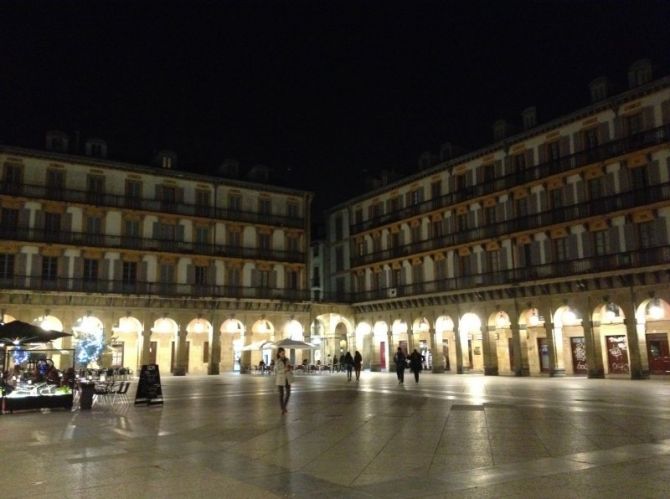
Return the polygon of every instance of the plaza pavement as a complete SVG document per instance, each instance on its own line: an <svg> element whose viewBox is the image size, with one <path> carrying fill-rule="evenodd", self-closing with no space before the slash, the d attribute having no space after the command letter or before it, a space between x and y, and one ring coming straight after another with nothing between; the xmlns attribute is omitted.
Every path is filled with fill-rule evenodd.
<svg viewBox="0 0 670 499"><path fill-rule="evenodd" d="M426 497L481 498L670 498L670 377L647 380L590 380L579 378L519 378L423 374L418 386L408 375L404 385L398 385L393 374L364 372L361 381L348 383L344 374L297 376L287 416L281 416L273 377L230 374L205 377L163 378L164 406L94 406L93 411L26 412L0 416L0 497L107 498L262 498L285 497L312 498L403 498Z"/></svg>

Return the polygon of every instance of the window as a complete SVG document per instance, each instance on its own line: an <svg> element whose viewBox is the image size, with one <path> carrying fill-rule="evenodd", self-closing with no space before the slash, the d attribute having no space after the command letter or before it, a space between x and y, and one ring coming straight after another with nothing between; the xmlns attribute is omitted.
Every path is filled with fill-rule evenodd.
<svg viewBox="0 0 670 499"><path fill-rule="evenodd" d="M436 280L443 280L447 278L447 260L445 259L440 259L442 260L438 260L435 264L435 272Z"/></svg>
<svg viewBox="0 0 670 499"><path fill-rule="evenodd" d="M10 254L0 254L0 279L12 279L14 276L14 255Z"/></svg>
<svg viewBox="0 0 670 499"><path fill-rule="evenodd" d="M393 287L397 287L402 285L403 284L402 275L402 269L398 268L396 269L392 269L391 274L391 284Z"/></svg>
<svg viewBox="0 0 670 499"><path fill-rule="evenodd" d="M142 195L142 183L137 180L126 180L125 185L125 197L131 199L140 199Z"/></svg>
<svg viewBox="0 0 670 499"><path fill-rule="evenodd" d="M394 233L390 234L390 239L389 244L390 248L395 249L399 248L401 244L400 241L400 235L399 231Z"/></svg>
<svg viewBox="0 0 670 499"><path fill-rule="evenodd" d="M363 211L361 208L357 208L355 211L355 223L357 224L361 224L363 220Z"/></svg>
<svg viewBox="0 0 670 499"><path fill-rule="evenodd" d="M358 256L364 256L366 253L366 245L365 241L359 241L357 247L357 252Z"/></svg>
<svg viewBox="0 0 670 499"><path fill-rule="evenodd" d="M337 247L335 253L336 257L335 259L335 263L336 271L342 271L344 268L344 252L342 247Z"/></svg>
<svg viewBox="0 0 670 499"><path fill-rule="evenodd" d="M343 239L343 220L341 215L337 215L335 219L335 237L338 241L339 240Z"/></svg>
<svg viewBox="0 0 670 499"><path fill-rule="evenodd" d="M289 270L286 274L286 288L289 289L296 290L299 288L298 283L299 279L298 275L299 276L298 272L293 270Z"/></svg>
<svg viewBox="0 0 670 499"><path fill-rule="evenodd" d="M603 197L604 193L603 178L605 177L599 177L595 178L589 179L587 184L588 188L589 196L591 200L596 199Z"/></svg>
<svg viewBox="0 0 670 499"><path fill-rule="evenodd" d="M270 288L270 271L266 270L259 270L258 273L258 277L259 287L264 288Z"/></svg>
<svg viewBox="0 0 670 499"><path fill-rule="evenodd" d="M207 285L207 266L202 266L196 265L194 268L194 283L197 285Z"/></svg>
<svg viewBox="0 0 670 499"><path fill-rule="evenodd" d="M44 229L46 233L55 235L59 233L61 229L61 215L58 213L45 212L44 217Z"/></svg>
<svg viewBox="0 0 670 499"><path fill-rule="evenodd" d="M170 264L161 264L159 272L160 276L160 283L163 285L168 285L174 282L174 266Z"/></svg>
<svg viewBox="0 0 670 499"><path fill-rule="evenodd" d="M111 365L116 367L118 366L120 367L124 365L124 360L123 362L124 354L124 342L117 342L110 345L112 353L112 357L111 359L112 363Z"/></svg>
<svg viewBox="0 0 670 499"><path fill-rule="evenodd" d="M47 169L46 185L47 189L52 190L58 191L64 188L65 180L65 176L64 171L55 169Z"/></svg>
<svg viewBox="0 0 670 499"><path fill-rule="evenodd" d="M89 196L94 195L92 196L103 194L104 192L104 183L105 179L104 176L98 175L89 175L87 179L87 188Z"/></svg>
<svg viewBox="0 0 670 499"><path fill-rule="evenodd" d="M336 293L338 297L342 297L345 293L345 282L344 278L340 277L335 280L336 288Z"/></svg>
<svg viewBox="0 0 670 499"><path fill-rule="evenodd" d="M209 214L209 210L211 203L211 193L209 190L197 189L195 192L195 205L196 203L195 211L197 215L206 216Z"/></svg>
<svg viewBox="0 0 670 499"><path fill-rule="evenodd" d="M643 130L642 117L641 112L636 114L632 115L625 118L625 124L628 135L634 135L641 132Z"/></svg>
<svg viewBox="0 0 670 499"><path fill-rule="evenodd" d="M102 218L95 216L89 216L86 220L86 232L91 235L100 235L103 233L102 228Z"/></svg>
<svg viewBox="0 0 670 499"><path fill-rule="evenodd" d="M584 145L585 149L591 149L597 147L599 142L598 137L597 128L590 128L592 129L586 130L583 133Z"/></svg>
<svg viewBox="0 0 670 499"><path fill-rule="evenodd" d="M435 220L431 222L431 226L432 236L434 238L439 238L443 236L444 234L444 228L443 221L441 220Z"/></svg>
<svg viewBox="0 0 670 499"><path fill-rule="evenodd" d="M563 237L559 238L553 239L554 260L558 262L564 261L568 261L567 237Z"/></svg>
<svg viewBox="0 0 670 499"><path fill-rule="evenodd" d="M560 146L559 141L555 141L547 144L546 148L547 154L547 161L553 161L560 159Z"/></svg>
<svg viewBox="0 0 670 499"><path fill-rule="evenodd" d="M395 196L389 200L389 211L391 212L395 212L401 209L401 197L399 196Z"/></svg>
<svg viewBox="0 0 670 499"><path fill-rule="evenodd" d="M43 256L42 259L42 279L46 281L53 281L57 279L58 270L58 266L57 257L51 257Z"/></svg>
<svg viewBox="0 0 670 499"><path fill-rule="evenodd" d="M483 168L483 178L484 182L490 182L494 180L495 178L495 167L492 163L488 165L484 165Z"/></svg>
<svg viewBox="0 0 670 499"><path fill-rule="evenodd" d="M16 187L22 184L22 170L21 166L12 164L5 164L4 168L3 177L3 182L6 189L11 189L12 187Z"/></svg>
<svg viewBox="0 0 670 499"><path fill-rule="evenodd" d="M295 253L299 251L299 240L297 237L293 236L287 236L287 248L289 252L291 252Z"/></svg>
<svg viewBox="0 0 670 499"><path fill-rule="evenodd" d="M549 192L550 200L551 204L551 208L555 209L557 208L561 208L563 205L562 189L554 189L550 191Z"/></svg>
<svg viewBox="0 0 670 499"><path fill-rule="evenodd" d="M133 240L132 242L137 239L141 237L140 222L139 220L124 220L124 237Z"/></svg>
<svg viewBox="0 0 670 499"><path fill-rule="evenodd" d="M228 286L237 288L241 285L240 272L239 268L234 267L227 269L227 280Z"/></svg>
<svg viewBox="0 0 670 499"><path fill-rule="evenodd" d="M240 231L236 230L229 230L227 236L228 241L228 245L234 247L240 247L241 243L241 235Z"/></svg>
<svg viewBox="0 0 670 499"><path fill-rule="evenodd" d="M195 243L199 245L208 245L210 240L210 232L209 227L203 226L197 226L195 229Z"/></svg>
<svg viewBox="0 0 670 499"><path fill-rule="evenodd" d="M458 214L456 218L456 227L457 231L464 231L468 229L467 216L468 215L464 213L462 214Z"/></svg>
<svg viewBox="0 0 670 499"><path fill-rule="evenodd" d="M516 171L518 172L526 168L526 160L525 155L526 154L522 153L514 156L513 157L513 163Z"/></svg>
<svg viewBox="0 0 670 499"><path fill-rule="evenodd" d="M501 257L499 249L494 251L488 251L487 254L488 271L491 273L496 273L500 271L501 267Z"/></svg>
<svg viewBox="0 0 670 499"><path fill-rule="evenodd" d="M412 242L417 242L421 241L421 227L422 226L418 225L411 228L411 232Z"/></svg>
<svg viewBox="0 0 670 499"><path fill-rule="evenodd" d="M655 221L650 221L637 224L638 226L640 248L650 248L656 246L656 240Z"/></svg>
<svg viewBox="0 0 670 499"><path fill-rule="evenodd" d="M417 189L413 191L412 190L410 197L410 199L411 205L418 205L421 201L421 189Z"/></svg>
<svg viewBox="0 0 670 499"><path fill-rule="evenodd" d="M164 204L173 205L176 203L177 193L176 187L172 186L163 186L161 192L162 192L162 196L161 200Z"/></svg>
<svg viewBox="0 0 670 499"><path fill-rule="evenodd" d="M270 234L266 233L262 233L258 234L258 248L261 250L266 250L266 251L271 249L271 239Z"/></svg>
<svg viewBox="0 0 670 499"><path fill-rule="evenodd" d="M356 277L356 290L359 292L364 292L365 290L365 274L358 274Z"/></svg>
<svg viewBox="0 0 670 499"><path fill-rule="evenodd" d="M299 208L297 203L293 202L289 202L287 205L287 216L293 218L298 218L299 216Z"/></svg>
<svg viewBox="0 0 670 499"><path fill-rule="evenodd" d="M594 250L596 255L605 255L610 253L609 239L607 231L599 231L594 233L593 232L594 242Z"/></svg>
<svg viewBox="0 0 670 499"><path fill-rule="evenodd" d="M462 276L467 276L472 275L472 270L471 259L470 255L461 255L458 257L459 267Z"/></svg>
<svg viewBox="0 0 670 499"><path fill-rule="evenodd" d="M177 230L176 225L172 224L161 223L159 226L160 230L160 239L168 241L175 241L177 237Z"/></svg>
<svg viewBox="0 0 670 499"><path fill-rule="evenodd" d="M647 177L647 170L646 166L630 169L631 181L633 190L637 191L646 189L648 184Z"/></svg>
<svg viewBox="0 0 670 499"><path fill-rule="evenodd" d="M137 262L123 262L122 267L122 282L125 284L133 284L137 282Z"/></svg>
<svg viewBox="0 0 670 499"><path fill-rule="evenodd" d="M431 198L434 200L440 198L442 195L442 185L441 181L436 181L432 183L431 184Z"/></svg>
<svg viewBox="0 0 670 499"><path fill-rule="evenodd" d="M0 228L7 230L14 230L18 228L19 209L2 208L0 218Z"/></svg>
<svg viewBox="0 0 670 499"><path fill-rule="evenodd" d="M382 288L382 273L380 272L374 272L372 275L372 280L371 284L373 290L378 290Z"/></svg>
<svg viewBox="0 0 670 499"><path fill-rule="evenodd" d="M161 161L161 166L164 168L168 169L172 168L172 158L168 156L162 156Z"/></svg>
<svg viewBox="0 0 670 499"><path fill-rule="evenodd" d="M228 197L228 208L232 211L241 211L242 199L240 195L238 194L230 194Z"/></svg>
<svg viewBox="0 0 670 499"><path fill-rule="evenodd" d="M454 180L455 190L458 191L465 189L466 185L465 178L465 174L459 174L455 175Z"/></svg>
<svg viewBox="0 0 670 499"><path fill-rule="evenodd" d="M495 224L496 222L496 207L494 206L484 207L484 213L485 223L488 224Z"/></svg>
<svg viewBox="0 0 670 499"><path fill-rule="evenodd" d="M370 206L371 216L370 218L376 218L380 217L383 213L383 208L381 202L378 202Z"/></svg>
<svg viewBox="0 0 670 499"><path fill-rule="evenodd" d="M270 198L266 198L264 197L259 199L259 213L261 214L270 215L271 213L271 202Z"/></svg>
<svg viewBox="0 0 670 499"><path fill-rule="evenodd" d="M92 259L83 259L83 278L84 282L94 282L98 280L99 274L99 264L98 260Z"/></svg>
<svg viewBox="0 0 670 499"><path fill-rule="evenodd" d="M516 217L523 217L528 215L528 198L526 197L515 199Z"/></svg>

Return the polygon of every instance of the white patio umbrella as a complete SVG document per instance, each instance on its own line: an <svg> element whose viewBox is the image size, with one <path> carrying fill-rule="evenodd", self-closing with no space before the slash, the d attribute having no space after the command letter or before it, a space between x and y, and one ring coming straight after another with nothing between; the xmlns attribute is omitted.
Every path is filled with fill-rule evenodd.
<svg viewBox="0 0 670 499"><path fill-rule="evenodd" d="M261 340L263 341L258 341L250 343L251 344L246 345L239 350L243 351L253 351L262 350L268 348L274 348L273 343L267 340Z"/></svg>
<svg viewBox="0 0 670 499"><path fill-rule="evenodd" d="M295 340L288 338L272 343L271 346L273 348L278 348L282 347L286 349L300 349L315 350L319 348L317 346L303 341Z"/></svg>

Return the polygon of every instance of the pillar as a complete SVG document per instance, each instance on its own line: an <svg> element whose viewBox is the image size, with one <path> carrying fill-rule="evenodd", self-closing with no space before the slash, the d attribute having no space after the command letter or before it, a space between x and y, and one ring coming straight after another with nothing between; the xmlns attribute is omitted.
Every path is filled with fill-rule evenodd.
<svg viewBox="0 0 670 499"><path fill-rule="evenodd" d="M432 327L429 331L431 342L432 368L432 373L444 373L445 367L442 362L443 352L443 338L442 333L437 333Z"/></svg>
<svg viewBox="0 0 670 499"><path fill-rule="evenodd" d="M175 366L173 371L173 375L178 376L182 376L186 375L187 371L188 361L186 347L186 341L187 331L180 327L178 335L176 358Z"/></svg>
<svg viewBox="0 0 670 499"><path fill-rule="evenodd" d="M588 378L604 378L604 373L602 349L599 335L594 334L593 327L592 316L589 305L588 314L582 319L582 327L584 334L586 353L587 358Z"/></svg>
<svg viewBox="0 0 670 499"><path fill-rule="evenodd" d="M482 337L484 361L484 375L499 375L497 349L497 334L494 326L483 325Z"/></svg>
<svg viewBox="0 0 670 499"><path fill-rule="evenodd" d="M624 313L628 347L630 375L631 379L645 379L649 378L649 372L647 355L646 350L640 349L640 336L637 331L636 310L634 293L631 293L631 300L624 305Z"/></svg>
<svg viewBox="0 0 670 499"><path fill-rule="evenodd" d="M211 340L209 360L208 367L208 375L216 375L220 374L221 343L221 333L215 322L212 322L213 327L213 331Z"/></svg>
<svg viewBox="0 0 670 499"><path fill-rule="evenodd" d="M456 374L464 374L463 357L463 348L460 335L460 331L459 326L460 318L457 314L454 323L455 351L456 355Z"/></svg>

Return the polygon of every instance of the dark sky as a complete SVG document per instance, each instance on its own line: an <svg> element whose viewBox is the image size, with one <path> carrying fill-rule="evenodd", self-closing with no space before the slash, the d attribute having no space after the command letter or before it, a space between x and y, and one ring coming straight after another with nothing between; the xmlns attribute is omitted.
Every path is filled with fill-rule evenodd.
<svg viewBox="0 0 670 499"><path fill-rule="evenodd" d="M281 170L291 169L289 184L317 192L317 210L359 194L363 169L373 173L384 167L410 173L421 151L437 151L442 142L450 141L470 149L491 142L491 123L500 116L517 123L522 109L536 104L541 123L588 102L588 81L605 73L624 90L627 66L636 59L650 57L657 76L670 74L670 1L601 2L421 1L184 1L3 1L0 7L0 143L42 146L44 130L55 128L108 139L111 157L146 162L160 147L177 150L183 169L211 173L224 158L233 157L248 165L263 163Z"/></svg>

